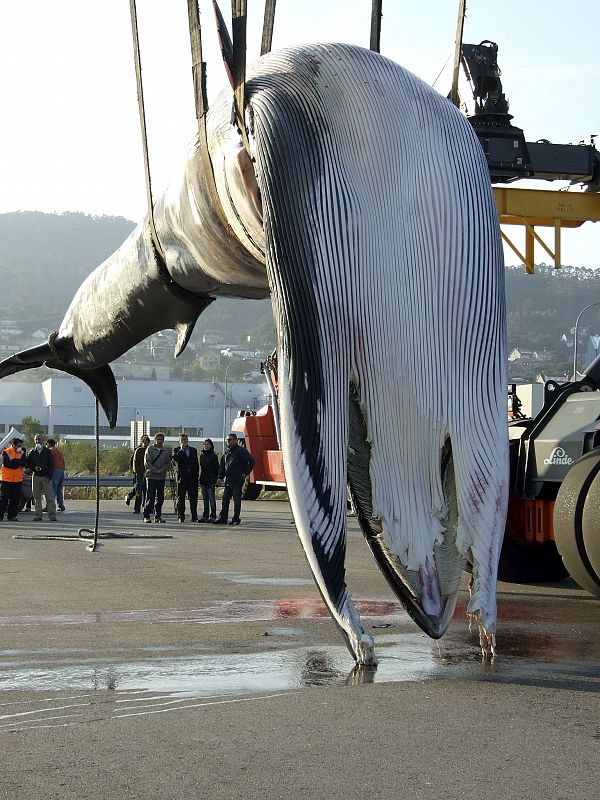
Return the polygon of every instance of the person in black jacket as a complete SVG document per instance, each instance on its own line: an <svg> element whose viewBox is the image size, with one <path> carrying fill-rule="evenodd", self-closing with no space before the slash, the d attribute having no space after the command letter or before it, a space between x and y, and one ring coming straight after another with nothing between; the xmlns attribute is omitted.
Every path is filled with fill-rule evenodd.
<svg viewBox="0 0 600 800"><path fill-rule="evenodd" d="M181 445L173 449L172 460L176 470L176 484L177 496L176 505L178 520L182 524L185 520L185 505L186 493L188 497L192 522L197 522L198 481L199 473L199 466L197 450L189 445L188 436L182 433L179 438Z"/></svg>
<svg viewBox="0 0 600 800"><path fill-rule="evenodd" d="M240 525L241 495L245 478L250 474L255 464L255 460L245 447L239 446L236 433L230 433L227 437L227 450L222 457L219 468L218 478L220 482L224 481L224 488L221 511L219 517L215 520L215 524L227 524L230 500L233 496L234 510L232 519L229 525Z"/></svg>
<svg viewBox="0 0 600 800"><path fill-rule="evenodd" d="M146 489L145 464L144 465L145 452L150 443L150 437L145 434L141 436L140 445L136 448L131 457L130 464L130 468L134 475L134 488L126 494L125 503L129 506L135 496L135 500L133 514L139 514L145 502Z"/></svg>
<svg viewBox="0 0 600 800"><path fill-rule="evenodd" d="M203 444L203 448L200 454L199 460L200 464L200 476L199 480L202 492L203 504L203 515L197 522L204 523L214 522L216 518L216 509L215 490L218 478L219 464L219 459L214 449L214 445L211 439L207 438Z"/></svg>
<svg viewBox="0 0 600 800"><path fill-rule="evenodd" d="M54 466L52 455L49 449L44 446L44 437L40 434L36 434L34 438L35 447L27 454L27 469L32 475L32 486L35 508L33 522L42 521L42 493L45 497L46 507L50 521L57 522L56 507L52 482Z"/></svg>

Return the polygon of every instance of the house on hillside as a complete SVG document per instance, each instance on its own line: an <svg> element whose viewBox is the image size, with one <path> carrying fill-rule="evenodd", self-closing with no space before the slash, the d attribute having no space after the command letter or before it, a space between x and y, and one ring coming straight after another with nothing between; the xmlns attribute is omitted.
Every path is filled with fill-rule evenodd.
<svg viewBox="0 0 600 800"><path fill-rule="evenodd" d="M520 348L513 348L508 355L508 359L509 363L516 364L523 367L530 367L535 364L547 362L551 360L554 354L546 350L540 351L533 351Z"/></svg>
<svg viewBox="0 0 600 800"><path fill-rule="evenodd" d="M255 359L257 356L257 351L253 350L239 348L233 347L228 347L225 349L221 349L220 355L227 358L244 360L249 359Z"/></svg>

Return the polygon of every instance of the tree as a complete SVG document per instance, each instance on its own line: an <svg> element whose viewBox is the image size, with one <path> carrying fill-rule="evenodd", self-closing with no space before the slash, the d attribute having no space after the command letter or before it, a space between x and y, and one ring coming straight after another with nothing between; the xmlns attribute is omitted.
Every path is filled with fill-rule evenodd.
<svg viewBox="0 0 600 800"><path fill-rule="evenodd" d="M30 416L23 416L21 423L21 431L20 431L28 442L33 442L34 436L42 431L42 425L41 421Z"/></svg>
<svg viewBox="0 0 600 800"><path fill-rule="evenodd" d="M101 473L111 475L123 475L128 473L130 464L131 452L128 447L120 446L105 449L101 453Z"/></svg>

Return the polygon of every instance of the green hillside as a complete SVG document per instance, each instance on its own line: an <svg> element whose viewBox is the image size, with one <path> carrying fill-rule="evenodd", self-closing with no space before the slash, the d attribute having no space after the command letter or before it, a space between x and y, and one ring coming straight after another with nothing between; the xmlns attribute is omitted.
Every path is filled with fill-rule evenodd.
<svg viewBox="0 0 600 800"><path fill-rule="evenodd" d="M0 215L0 283L4 300L2 318L7 319L19 318L25 331L56 329L82 279L118 247L134 227L134 223L119 217L93 217L78 213L48 214L37 212L18 212ZM544 371L559 373L569 368L572 361L572 330L579 311L589 304L600 300L600 272L584 268L564 267L558 271L541 264L534 275L527 275L522 268L507 268L506 273L507 322L509 347L552 353ZM244 344L250 335L253 348L269 348L274 341L270 301L221 299L215 302L200 317L191 341L200 345L206 333L228 344ZM600 307L590 309L581 322L582 337L579 346L583 355L590 334L600 334Z"/></svg>

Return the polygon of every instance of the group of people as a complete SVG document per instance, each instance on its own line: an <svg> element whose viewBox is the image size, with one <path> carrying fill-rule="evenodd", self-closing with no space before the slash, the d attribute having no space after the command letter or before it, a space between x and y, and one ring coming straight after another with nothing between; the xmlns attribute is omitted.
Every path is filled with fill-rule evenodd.
<svg viewBox="0 0 600 800"><path fill-rule="evenodd" d="M176 483L176 510L179 523L185 522L186 500L188 504L192 522L235 525L240 525L241 501L244 481L255 465L255 460L245 447L240 446L236 434L232 433L227 436L227 448L220 462L211 439L206 438L199 456L197 449L191 446L185 433L180 434L178 446L174 448L172 454L164 445L164 434L157 433L151 445L149 435L142 436L138 447L132 455L131 468L135 476L133 489L126 495L125 502L129 505L134 500L133 513L143 513L145 523L165 523L162 513L165 484L169 471L174 468ZM217 517L215 490L218 484L224 487L221 510ZM202 516L198 517L198 486L202 491L203 511ZM228 524L230 502L233 498L233 515Z"/></svg>
<svg viewBox="0 0 600 800"><path fill-rule="evenodd" d="M48 513L49 521L57 522L56 510L65 511L63 492L65 465L64 456L53 439L48 439L46 443L41 433L34 436L34 446L28 453L24 447L23 439L14 436L9 445L2 450L0 476L0 521L6 516L9 521L18 521L18 514L21 503L23 481L31 475L32 490L34 506L34 522L42 521L44 512Z"/></svg>

